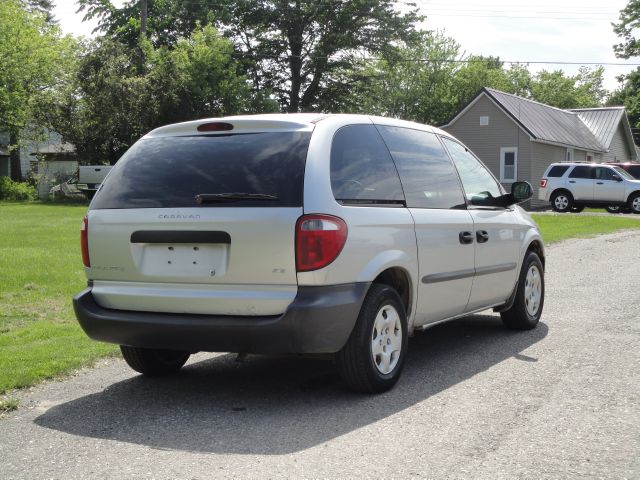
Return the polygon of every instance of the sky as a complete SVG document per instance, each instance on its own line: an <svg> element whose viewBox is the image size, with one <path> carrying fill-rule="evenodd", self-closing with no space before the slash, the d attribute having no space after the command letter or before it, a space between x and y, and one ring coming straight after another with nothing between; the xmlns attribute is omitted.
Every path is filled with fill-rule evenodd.
<svg viewBox="0 0 640 480"><path fill-rule="evenodd" d="M422 28L442 31L448 36L453 37L467 54L499 56L503 61L529 63L530 71L562 69L566 74L575 74L580 65L539 64L529 62L626 63L640 63L640 58L625 61L615 57L612 46L620 41L613 31L611 23L618 21L619 11L627 5L627 0L541 0L537 2L521 0L402 0L406 2L414 1L427 18ZM82 22L82 14L76 14L77 7L74 0L57 0L54 12L64 32L75 35L91 36L96 22ZM635 66L617 66L605 65L605 87L611 91L619 86L616 77L634 70ZM123 5L124 0L111 0L117 6Z"/></svg>

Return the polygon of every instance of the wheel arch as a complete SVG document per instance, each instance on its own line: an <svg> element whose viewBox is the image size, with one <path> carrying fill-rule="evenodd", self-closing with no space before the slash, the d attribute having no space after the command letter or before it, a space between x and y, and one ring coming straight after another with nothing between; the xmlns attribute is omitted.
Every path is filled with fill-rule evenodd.
<svg viewBox="0 0 640 480"><path fill-rule="evenodd" d="M628 196L626 202L628 204L634 196L639 195L640 195L640 190L634 190L636 191L632 191Z"/></svg>
<svg viewBox="0 0 640 480"><path fill-rule="evenodd" d="M544 247L542 243L539 239L533 239L529 244L525 252L525 256L529 252L533 252L537 254L541 261L543 268L546 268L545 255Z"/></svg>
<svg viewBox="0 0 640 480"><path fill-rule="evenodd" d="M390 286L396 290L402 301L408 320L412 312L413 292L411 279L408 270L398 266L394 266L386 269L379 273L373 281L372 284L382 284Z"/></svg>
<svg viewBox="0 0 640 480"><path fill-rule="evenodd" d="M570 190L565 187L558 187L552 191L550 196L549 198L551 199L557 194L561 192L563 192L569 195L572 200L574 199L573 195Z"/></svg>

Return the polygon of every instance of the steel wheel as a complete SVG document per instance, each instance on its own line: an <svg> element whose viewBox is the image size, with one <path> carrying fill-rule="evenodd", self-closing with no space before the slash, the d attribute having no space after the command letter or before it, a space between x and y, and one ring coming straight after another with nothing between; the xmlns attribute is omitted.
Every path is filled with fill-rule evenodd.
<svg viewBox="0 0 640 480"><path fill-rule="evenodd" d="M524 294L525 305L528 313L534 318L538 312L538 311L542 294L541 283L541 276L537 266L535 265L531 265L525 277Z"/></svg>
<svg viewBox="0 0 640 480"><path fill-rule="evenodd" d="M353 330L346 344L336 355L336 365L340 374L348 386L354 390L362 392L377 393L389 390L398 380L402 371L407 350L408 327L404 305L396 290L385 284L372 284L365 298L359 315Z"/></svg>
<svg viewBox="0 0 640 480"><path fill-rule="evenodd" d="M520 330L526 330L535 328L539 321L543 310L545 289L544 284L544 269L539 256L533 251L529 251L525 256L522 267L520 271L517 288L513 302L507 310L501 311L501 316L505 325L510 328Z"/></svg>
<svg viewBox="0 0 640 480"><path fill-rule="evenodd" d="M397 364L402 348L402 328L400 316L392 305L384 305L378 312L376 316L372 333L371 346L371 352L373 361L379 372L386 375L393 371Z"/></svg>

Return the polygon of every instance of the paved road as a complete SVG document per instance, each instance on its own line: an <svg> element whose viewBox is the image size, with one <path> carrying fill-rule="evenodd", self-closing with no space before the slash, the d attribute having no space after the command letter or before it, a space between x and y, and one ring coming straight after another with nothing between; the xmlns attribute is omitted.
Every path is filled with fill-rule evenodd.
<svg viewBox="0 0 640 480"><path fill-rule="evenodd" d="M148 379L132 374L120 360L111 360L62 382L52 382L25 393L22 408L0 423L0 478L114 478L410 478L640 478L640 232L627 232L586 240L571 240L548 249L547 300L542 322L536 330L518 334L503 329L496 314L481 315L437 327L412 339L404 376L393 391L379 396L360 396L345 391L329 364L318 360L256 357L237 364L231 355L197 355L177 378Z"/></svg>

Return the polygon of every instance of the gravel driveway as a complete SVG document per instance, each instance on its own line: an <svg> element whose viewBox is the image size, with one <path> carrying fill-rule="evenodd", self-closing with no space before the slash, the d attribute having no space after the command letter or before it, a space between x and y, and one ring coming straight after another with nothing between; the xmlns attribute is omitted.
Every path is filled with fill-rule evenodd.
<svg viewBox="0 0 640 480"><path fill-rule="evenodd" d="M178 377L151 380L133 374L121 360L107 360L62 382L51 382L22 393L21 408L0 422L0 479L79 478L409 478L640 478L640 232L629 231L593 239L571 240L548 248L546 305L540 326L531 332L513 332L503 329L498 316L490 312L436 327L411 339L404 375L395 389L379 396L361 396L345 391L330 364L320 360L251 356L239 364L232 355L196 355Z"/></svg>

